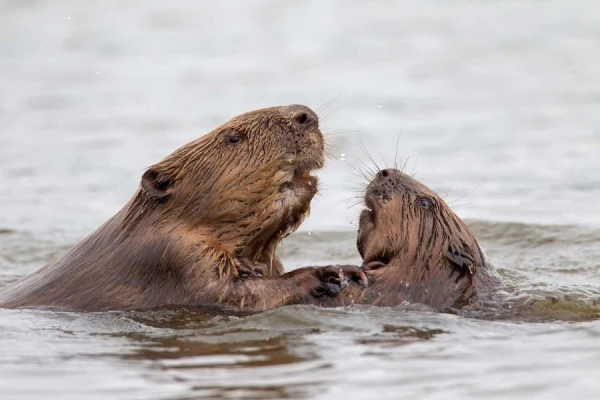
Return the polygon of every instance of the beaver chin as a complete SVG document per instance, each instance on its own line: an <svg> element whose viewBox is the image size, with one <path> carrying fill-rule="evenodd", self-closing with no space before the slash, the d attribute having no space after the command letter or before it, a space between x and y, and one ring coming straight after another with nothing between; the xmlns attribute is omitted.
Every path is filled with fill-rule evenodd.
<svg viewBox="0 0 600 400"><path fill-rule="evenodd" d="M299 165L292 171L288 172L286 178L279 188L280 195L274 213L284 222L284 226L280 231L278 235L280 239L285 237L296 230L308 214L311 200L317 192L318 188L318 178L312 173L323 165L315 162L314 163L306 163Z"/></svg>

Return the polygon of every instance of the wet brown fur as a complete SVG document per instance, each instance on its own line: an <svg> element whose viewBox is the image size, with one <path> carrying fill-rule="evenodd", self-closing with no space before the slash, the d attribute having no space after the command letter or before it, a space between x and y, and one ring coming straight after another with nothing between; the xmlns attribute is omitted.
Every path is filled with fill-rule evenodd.
<svg viewBox="0 0 600 400"><path fill-rule="evenodd" d="M311 267L280 276L284 270L274 254L276 246L285 234L296 229L309 212L310 202L317 190L317 180L307 172L323 166L323 139L316 114L306 107L296 105L257 110L238 116L204 136L182 147L146 171L139 189L124 208L60 259L21 281L0 290L0 307L58 307L62 309L92 311L147 308L170 304L215 305L228 309L256 311L302 301L320 283ZM272 276L258 279L239 279L237 269L241 259L268 265Z"/></svg>
<svg viewBox="0 0 600 400"><path fill-rule="evenodd" d="M370 284L366 290L353 283L334 299L327 299L328 305L345 305L356 303L390 306L398 305L404 302L425 304L439 310L458 308L470 303L477 294L488 292L499 282L496 274L474 236L466 225L435 192L416 180L398 170L388 169L379 172L367 188L365 196L365 209L361 214L357 244L365 265L375 261L381 261L386 265L368 272ZM430 205L423 207L424 201Z"/></svg>

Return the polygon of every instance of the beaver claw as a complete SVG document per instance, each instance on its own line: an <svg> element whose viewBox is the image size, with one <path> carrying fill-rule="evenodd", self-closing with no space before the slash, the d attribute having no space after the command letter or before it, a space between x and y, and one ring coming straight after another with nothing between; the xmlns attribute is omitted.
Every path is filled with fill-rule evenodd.
<svg viewBox="0 0 600 400"><path fill-rule="evenodd" d="M336 295L343 289L349 285L349 281L352 280L358 283L363 287L367 287L369 283L368 279L364 271L359 266L351 265L333 265L316 269L317 276L323 283L326 289L324 294Z"/></svg>

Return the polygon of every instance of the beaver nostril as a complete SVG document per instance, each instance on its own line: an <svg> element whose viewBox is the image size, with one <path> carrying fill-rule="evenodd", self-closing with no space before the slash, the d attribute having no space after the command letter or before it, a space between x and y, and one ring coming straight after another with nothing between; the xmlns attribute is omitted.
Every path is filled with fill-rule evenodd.
<svg viewBox="0 0 600 400"><path fill-rule="evenodd" d="M300 127L305 128L314 124L318 126L318 117L316 113L307 106L296 104L292 104L294 105L285 106L280 109L281 114L285 117L289 119L295 125Z"/></svg>
<svg viewBox="0 0 600 400"><path fill-rule="evenodd" d="M390 174L388 170L386 169L380 171L381 176L384 178L388 177Z"/></svg>
<svg viewBox="0 0 600 400"><path fill-rule="evenodd" d="M309 117L307 113L301 112L293 117L294 121L297 123L301 125L305 124L309 121Z"/></svg>

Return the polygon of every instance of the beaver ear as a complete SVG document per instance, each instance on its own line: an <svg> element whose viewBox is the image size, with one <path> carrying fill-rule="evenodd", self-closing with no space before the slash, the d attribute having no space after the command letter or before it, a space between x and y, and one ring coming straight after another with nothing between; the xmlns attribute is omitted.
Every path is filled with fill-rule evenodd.
<svg viewBox="0 0 600 400"><path fill-rule="evenodd" d="M449 246L448 253L446 257L450 262L454 268L462 274L466 274L468 272L471 276L474 272L474 262L473 257L466 252L462 249L458 247L454 246Z"/></svg>
<svg viewBox="0 0 600 400"><path fill-rule="evenodd" d="M166 197L171 194L172 185L172 181L170 177L163 173L153 169L148 169L143 175L141 181L141 185L144 191L154 198L162 199Z"/></svg>

